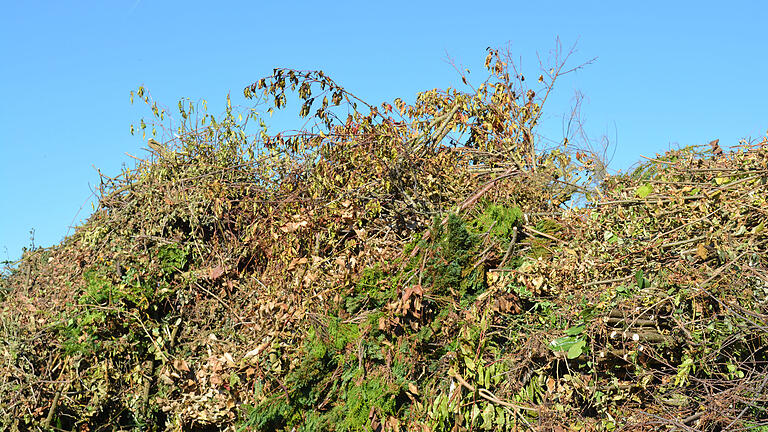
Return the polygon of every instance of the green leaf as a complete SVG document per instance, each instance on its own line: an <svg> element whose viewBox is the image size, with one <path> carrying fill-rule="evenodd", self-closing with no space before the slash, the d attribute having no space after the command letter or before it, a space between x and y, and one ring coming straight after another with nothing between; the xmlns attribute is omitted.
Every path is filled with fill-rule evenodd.
<svg viewBox="0 0 768 432"><path fill-rule="evenodd" d="M578 326L569 328L565 331L566 335L571 336L576 336L582 333L584 333L583 332L585 328L585 324L584 326L583 324Z"/></svg>
<svg viewBox="0 0 768 432"><path fill-rule="evenodd" d="M481 415L483 422L480 428L486 429L490 429L493 427L493 423L495 416L495 412L493 404L488 403L486 406Z"/></svg>
<svg viewBox="0 0 768 432"><path fill-rule="evenodd" d="M565 351L569 350L571 346L581 340L579 338L572 336L565 336L563 337L557 338L550 342L548 346L552 351Z"/></svg>
<svg viewBox="0 0 768 432"><path fill-rule="evenodd" d="M496 409L495 422L497 426L502 426L506 425L506 417L504 409L501 407L497 406Z"/></svg>
<svg viewBox="0 0 768 432"><path fill-rule="evenodd" d="M644 198L653 192L653 187L649 184L645 184L647 185L640 186L636 191L636 195L641 198Z"/></svg>
<svg viewBox="0 0 768 432"><path fill-rule="evenodd" d="M603 239L609 243L615 243L619 241L619 237L617 236L609 230L605 230L603 234Z"/></svg>
<svg viewBox="0 0 768 432"><path fill-rule="evenodd" d="M647 288L650 284L650 282L644 276L644 274L642 270L638 270L635 275L635 281L636 279L638 289L642 289Z"/></svg>
<svg viewBox="0 0 768 432"><path fill-rule="evenodd" d="M582 337L569 336L565 336L553 340L548 346L552 351L559 352L566 352L567 358L570 359L574 359L582 354L586 345L586 341Z"/></svg>
<svg viewBox="0 0 768 432"><path fill-rule="evenodd" d="M586 344L586 340L580 340L572 345L571 345L567 352L567 359L574 359L580 356L584 351Z"/></svg>
<svg viewBox="0 0 768 432"><path fill-rule="evenodd" d="M442 418L447 418L448 416L449 401L448 397L443 397L441 400L439 407Z"/></svg>
<svg viewBox="0 0 768 432"><path fill-rule="evenodd" d="M474 360L470 357L464 357L465 362L467 369L471 371L475 371L476 367Z"/></svg>
<svg viewBox="0 0 768 432"><path fill-rule="evenodd" d="M474 424L481 413L481 412L477 404L473 404L472 406L471 415L471 423Z"/></svg>

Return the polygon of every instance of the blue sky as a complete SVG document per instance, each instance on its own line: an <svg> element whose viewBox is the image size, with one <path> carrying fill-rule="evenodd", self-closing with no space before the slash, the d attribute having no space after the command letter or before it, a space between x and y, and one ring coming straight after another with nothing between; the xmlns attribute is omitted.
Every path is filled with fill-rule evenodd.
<svg viewBox="0 0 768 432"><path fill-rule="evenodd" d="M229 91L235 104L243 103L242 88L277 67L323 70L348 89L372 103L413 97L417 91L457 85L459 79L446 57L472 69L471 79L481 82L485 47L508 47L529 70L536 66L536 52L546 56L558 35L566 47L578 41L573 65L598 56L596 63L563 78L545 109L547 134L556 139L576 90L586 95L582 112L588 134L595 139L607 134L616 150L610 167L623 170L641 158L679 145L702 144L718 137L723 145L734 145L743 137L762 138L768 128L768 5L759 1L704 2L593 2L589 1L505 2L283 2L223 2L116 0L112 1L30 1L6 3L0 23L0 261L18 259L34 228L36 246L50 246L62 240L71 225L81 223L90 214L91 187L99 182L95 167L112 176L125 164L134 164L126 152L141 156L142 138L129 135L129 125L150 114L142 104L130 105L129 92L144 84L156 100L172 108L179 98L207 99L212 107L222 106Z"/></svg>

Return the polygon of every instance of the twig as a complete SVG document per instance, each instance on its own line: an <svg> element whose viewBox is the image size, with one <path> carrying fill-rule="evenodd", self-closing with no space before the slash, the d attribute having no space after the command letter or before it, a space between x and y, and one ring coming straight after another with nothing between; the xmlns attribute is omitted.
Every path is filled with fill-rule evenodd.
<svg viewBox="0 0 768 432"><path fill-rule="evenodd" d="M647 157L643 155L641 155L639 156L650 161L666 164L672 165L676 164L674 162L666 161L664 161Z"/></svg>
<svg viewBox="0 0 768 432"><path fill-rule="evenodd" d="M57 390L53 399L47 416L43 422L42 425L44 429L49 428L54 416L57 409L62 392L61 388Z"/></svg>
<svg viewBox="0 0 768 432"><path fill-rule="evenodd" d="M662 249L666 249L684 245L697 242L706 239L706 236L702 235L703 236L700 236L675 242L663 244L659 246Z"/></svg>
<svg viewBox="0 0 768 432"><path fill-rule="evenodd" d="M149 407L149 402L151 387L153 381L154 373L155 368L154 361L150 359L145 361L145 376L146 374L144 385L142 392L142 414L146 417L148 413Z"/></svg>
<svg viewBox="0 0 768 432"><path fill-rule="evenodd" d="M55 415L62 394L67 388L70 384L69 380L61 384L63 385L56 391L47 415L45 419L42 424L43 428L49 428L52 421ZM62 378L68 366L69 362L65 360L65 364L63 365L57 381L61 381Z"/></svg>
<svg viewBox="0 0 768 432"><path fill-rule="evenodd" d="M726 264L717 269L710 277L700 284L698 284L698 289L703 290L705 286L706 286L714 279L718 276L725 270L741 259L747 252L743 252L737 257Z"/></svg>
<svg viewBox="0 0 768 432"><path fill-rule="evenodd" d="M508 247L504 256L499 266L500 268L504 266L504 265L507 261L512 250L517 240L518 231L518 227L516 225L513 229L513 234Z"/></svg>
<svg viewBox="0 0 768 432"><path fill-rule="evenodd" d="M566 244L566 242L565 241L550 235L537 230L529 226L523 226L524 229L529 231L537 235L539 235L552 240L557 241L561 243Z"/></svg>
<svg viewBox="0 0 768 432"><path fill-rule="evenodd" d="M648 243L653 243L657 240L668 235L673 233L685 227L708 219L719 210L715 210L702 217L692 221L690 221L678 227L663 233L659 234L653 239Z"/></svg>
<svg viewBox="0 0 768 432"><path fill-rule="evenodd" d="M432 145L438 145L447 133L448 126L450 125L451 121L460 108L462 103L457 103L448 114L442 124L439 130L435 134L432 141Z"/></svg>

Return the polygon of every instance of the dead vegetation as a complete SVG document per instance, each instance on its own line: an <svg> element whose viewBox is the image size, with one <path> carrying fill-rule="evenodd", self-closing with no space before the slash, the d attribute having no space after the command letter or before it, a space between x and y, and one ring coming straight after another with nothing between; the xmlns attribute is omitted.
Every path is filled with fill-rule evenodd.
<svg viewBox="0 0 768 432"><path fill-rule="evenodd" d="M85 225L58 247L29 251L2 284L0 422L6 430L421 430L734 430L765 427L768 269L766 265L768 152L766 140L725 153L716 145L680 149L647 161L630 174L607 177L595 188L604 168L592 156L565 146L537 151L534 132L543 104L568 57L557 51L553 69L543 71L539 89L529 89L503 56L491 49L485 62L491 76L482 86L468 93L450 89L420 93L415 103L368 105L321 73L280 69L244 90L259 108L285 107L287 93L296 92L309 126L299 131L271 134L262 122L256 138L244 132L262 118L252 110L243 118L231 107L218 119L180 102L177 137L164 143L150 142L151 156L114 178L102 177L99 208ZM141 88L135 95L149 104L160 127L166 116ZM577 194L585 206L564 210Z"/></svg>

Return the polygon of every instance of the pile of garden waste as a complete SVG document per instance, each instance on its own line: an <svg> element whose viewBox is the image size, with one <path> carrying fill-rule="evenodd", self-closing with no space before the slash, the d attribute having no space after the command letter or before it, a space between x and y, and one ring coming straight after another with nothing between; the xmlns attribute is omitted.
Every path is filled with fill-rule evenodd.
<svg viewBox="0 0 768 432"><path fill-rule="evenodd" d="M3 430L110 431L425 431L543 430L564 431L675 430L727 431L768 428L768 140L745 142L724 152L716 141L646 158L631 172L608 175L603 160L565 140L546 149L535 132L545 97L561 70L554 67L532 90L497 51L488 50L488 80L476 88L425 91L409 102L368 104L321 72L280 69L244 89L247 108L228 107L218 118L185 99L171 117L142 87L131 95L151 108L153 119L136 127L137 134L172 133L170 139L150 140L148 152L114 178L102 174L96 211L74 234L55 247L30 249L0 278L0 424ZM298 103L303 128L273 134L267 126L270 116Z"/></svg>

